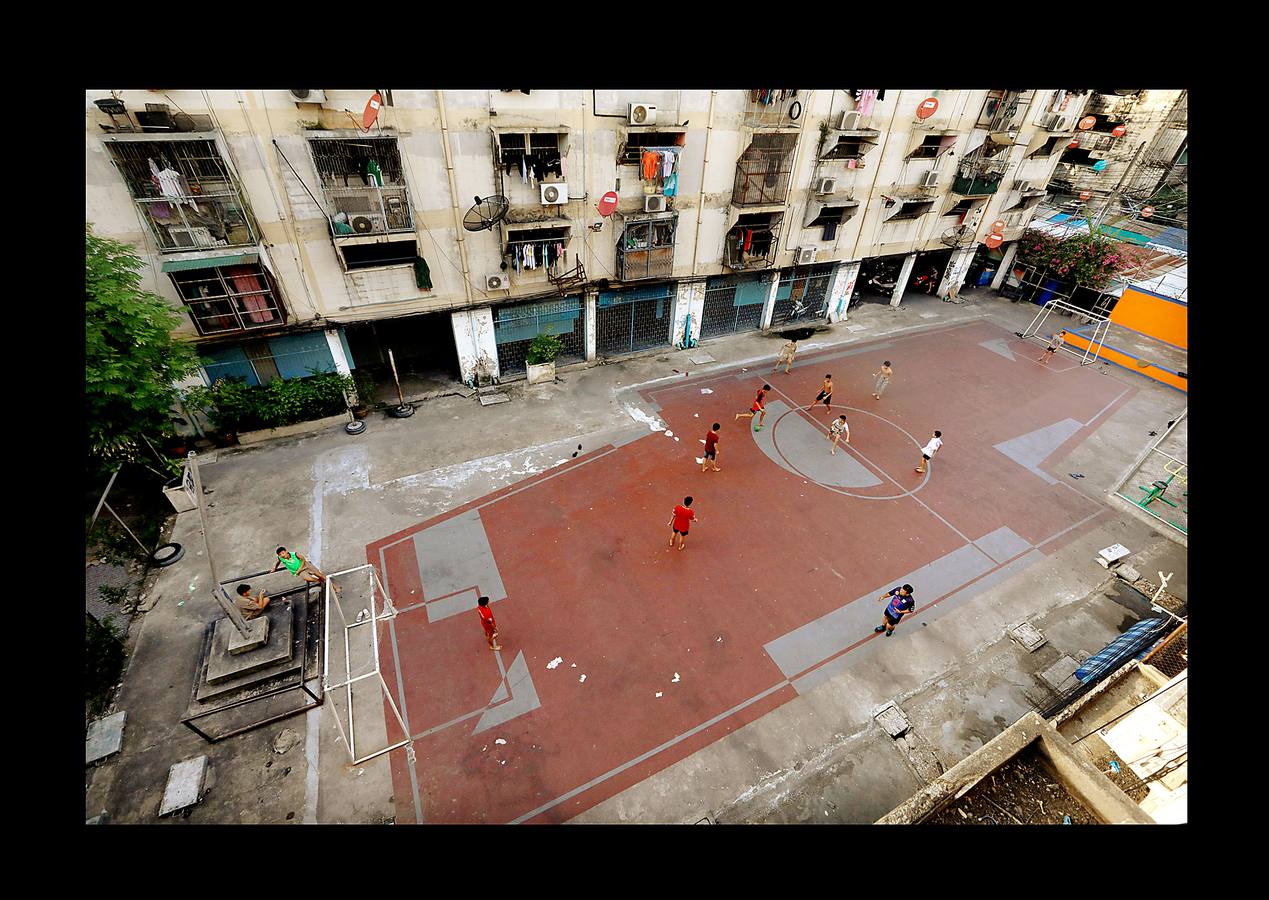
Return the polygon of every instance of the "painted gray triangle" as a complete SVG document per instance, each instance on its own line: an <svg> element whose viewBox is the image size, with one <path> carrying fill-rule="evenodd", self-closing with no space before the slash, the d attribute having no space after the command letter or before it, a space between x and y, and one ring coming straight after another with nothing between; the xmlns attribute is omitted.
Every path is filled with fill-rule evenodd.
<svg viewBox="0 0 1269 900"><path fill-rule="evenodd" d="M847 488L859 488L876 486L882 482L849 452L847 445L841 444L836 454L831 454L825 431L799 414L789 416L782 420L779 427L779 452L774 443L775 422L791 408L781 400L773 400L767 404L767 423L761 432L752 432L755 442L771 460L791 473L823 485Z"/></svg>
<svg viewBox="0 0 1269 900"><path fill-rule="evenodd" d="M502 701L508 699L509 695L507 690L505 681L502 681L490 701L489 705L493 705Z"/></svg>
<svg viewBox="0 0 1269 900"><path fill-rule="evenodd" d="M1007 339L1003 338L995 338L978 343L980 346L1011 361L1015 361L1016 357L1008 346Z"/></svg>
<svg viewBox="0 0 1269 900"><path fill-rule="evenodd" d="M500 694L505 695L507 684L510 688L511 700L486 709L473 732L475 734L504 723L514 718L538 708L541 705L522 650L508 669L505 684L500 686L491 700L491 705L499 700Z"/></svg>
<svg viewBox="0 0 1269 900"><path fill-rule="evenodd" d="M1038 468L1039 464L1049 457L1058 447L1083 427L1079 421L1068 418L1053 424L994 445L995 449L1050 484L1056 484L1057 480Z"/></svg>

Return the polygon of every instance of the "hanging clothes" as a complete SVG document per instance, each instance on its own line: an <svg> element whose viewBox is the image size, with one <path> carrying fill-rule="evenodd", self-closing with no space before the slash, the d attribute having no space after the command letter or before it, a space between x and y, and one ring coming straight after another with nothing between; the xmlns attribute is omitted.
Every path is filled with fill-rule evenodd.
<svg viewBox="0 0 1269 900"><path fill-rule="evenodd" d="M532 244L526 244L524 247L526 268L531 270L535 269L535 263Z"/></svg>
<svg viewBox="0 0 1269 900"><path fill-rule="evenodd" d="M667 178L672 174L675 160L675 155L673 151L662 151L662 169L661 174L663 178Z"/></svg>
<svg viewBox="0 0 1269 900"><path fill-rule="evenodd" d="M370 186L382 187L384 182L381 169L377 162L373 159L366 160L366 174L370 182Z"/></svg>
<svg viewBox="0 0 1269 900"><path fill-rule="evenodd" d="M520 159L520 166L523 185L528 183L527 168L524 155L522 155Z"/></svg>
<svg viewBox="0 0 1269 900"><path fill-rule="evenodd" d="M857 109L861 116L867 116L871 111L873 105L876 99L877 90L862 90L861 97L857 105Z"/></svg>
<svg viewBox="0 0 1269 900"><path fill-rule="evenodd" d="M567 170L566 157L562 156L560 158L560 174L562 179L567 179Z"/></svg>
<svg viewBox="0 0 1269 900"><path fill-rule="evenodd" d="M533 188L537 186L537 175L535 167L530 166L529 171L529 176L530 184Z"/></svg>
<svg viewBox="0 0 1269 900"><path fill-rule="evenodd" d="M753 229L746 229L744 233L744 240L743 249L746 253L750 251L753 235Z"/></svg>
<svg viewBox="0 0 1269 900"><path fill-rule="evenodd" d="M419 289L424 290L432 290L432 284L429 267L424 258L420 256L416 256L414 263L414 268L416 283Z"/></svg>
<svg viewBox="0 0 1269 900"><path fill-rule="evenodd" d="M244 309L248 311L248 317L252 323L265 323L273 321L276 316L270 306L269 300L262 292L267 289L258 269L248 265L240 265L225 268L235 292L241 295L238 299Z"/></svg>
<svg viewBox="0 0 1269 900"><path fill-rule="evenodd" d="M658 161L658 157L654 152L646 150L642 152L642 163L641 172L644 180L650 180L655 177Z"/></svg>
<svg viewBox="0 0 1269 900"><path fill-rule="evenodd" d="M677 173L672 174L666 179L663 192L666 197L672 197L676 195L677 191Z"/></svg>

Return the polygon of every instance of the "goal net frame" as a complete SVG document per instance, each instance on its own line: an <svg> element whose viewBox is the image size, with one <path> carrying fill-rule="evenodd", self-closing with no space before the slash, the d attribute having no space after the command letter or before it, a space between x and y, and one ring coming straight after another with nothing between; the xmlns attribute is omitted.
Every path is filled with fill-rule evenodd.
<svg viewBox="0 0 1269 900"><path fill-rule="evenodd" d="M1079 334L1072 329L1063 329L1088 343L1084 349L1064 342L1060 343L1058 349L1078 358L1081 366L1093 364L1098 361L1111 323L1109 315L1077 306L1065 300L1055 298L1046 302L1023 332L1019 336L1025 340L1040 336L1041 331L1052 313L1057 311L1089 320L1080 324L1086 325L1091 322L1094 326L1091 335Z"/></svg>
<svg viewBox="0 0 1269 900"><path fill-rule="evenodd" d="M397 613L375 567L370 563L328 575L324 585L324 627L322 673L323 689L335 696L334 692L343 691L347 707L347 724L337 705L333 704L336 724L350 755L352 765L359 765L404 746L413 765L414 754L412 738L395 701L383 677L379 649L380 627L395 617ZM359 754L356 736L353 691L354 685L372 679L377 681L382 699L386 699L405 738L385 746ZM355 583L359 575L367 579L369 590L369 605L360 600L354 602L363 609L350 617L339 594L332 588L337 578ZM354 665L352 653L354 629L370 628L370 666Z"/></svg>

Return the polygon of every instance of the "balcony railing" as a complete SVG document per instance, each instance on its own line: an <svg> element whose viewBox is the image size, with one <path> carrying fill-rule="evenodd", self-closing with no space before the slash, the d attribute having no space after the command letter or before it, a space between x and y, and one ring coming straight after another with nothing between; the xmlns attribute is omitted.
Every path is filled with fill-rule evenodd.
<svg viewBox="0 0 1269 900"><path fill-rule="evenodd" d="M208 248L254 246L257 241L248 216L235 191L226 185L227 189L170 197L161 196L137 198L136 203L154 235L161 252L177 252Z"/></svg>
<svg viewBox="0 0 1269 900"><path fill-rule="evenodd" d="M383 234L413 231L413 226L408 194L404 186L385 185L384 187L326 187L325 193L333 209L330 221L331 233L337 237ZM338 222L336 217L347 220Z"/></svg>
<svg viewBox="0 0 1269 900"><path fill-rule="evenodd" d="M743 152L738 160L731 201L738 206L754 205L783 204L787 199L791 174L791 165L793 146L796 142L796 136L783 134L767 135L754 135L754 142ZM787 138L795 139L791 141L768 140L768 138Z"/></svg>
<svg viewBox="0 0 1269 900"><path fill-rule="evenodd" d="M735 270L770 268L774 263L778 247L779 225L762 227L736 226L728 232L725 242L724 264L728 267ZM749 249L744 249L747 242Z"/></svg>
<svg viewBox="0 0 1269 900"><path fill-rule="evenodd" d="M672 274L674 250L673 246L642 249L626 249L619 246L617 252L617 275L619 280L626 281L650 278L668 277Z"/></svg>

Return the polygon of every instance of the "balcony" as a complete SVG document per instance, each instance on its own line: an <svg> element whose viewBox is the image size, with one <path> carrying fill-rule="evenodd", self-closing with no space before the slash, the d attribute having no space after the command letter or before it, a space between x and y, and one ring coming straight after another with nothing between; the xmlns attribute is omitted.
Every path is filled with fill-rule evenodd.
<svg viewBox="0 0 1269 900"><path fill-rule="evenodd" d="M211 248L253 247L257 242L256 232L236 182L219 154L214 139L156 141L109 140L107 146L161 252L177 252Z"/></svg>
<svg viewBox="0 0 1269 900"><path fill-rule="evenodd" d="M336 238L382 235L413 231L409 197L395 137L367 137L354 133L347 136L309 138L309 146L328 207L330 234Z"/></svg>
<svg viewBox="0 0 1269 900"><path fill-rule="evenodd" d="M804 92L796 90L766 89L746 90L747 100L743 118L743 126L751 128L800 128L804 118L802 106L805 99ZM795 112L796 118L789 114Z"/></svg>
<svg viewBox="0 0 1269 900"><path fill-rule="evenodd" d="M994 160L981 158L967 158L959 167L951 189L953 193L968 197L981 197L995 194L1008 168L1007 159Z"/></svg>
<svg viewBox="0 0 1269 900"><path fill-rule="evenodd" d="M774 264L783 213L742 214L725 237L724 264L734 270L743 270L769 268Z"/></svg>
<svg viewBox="0 0 1269 900"><path fill-rule="evenodd" d="M324 190L333 212L330 221L331 234L336 237L379 235L414 231L409 206L408 193L404 186L386 186L382 187L367 187L329 188Z"/></svg>
<svg viewBox="0 0 1269 900"><path fill-rule="evenodd" d="M628 219L616 250L616 272L618 280L623 281L670 277L672 273L677 218L677 214L664 218L650 218Z"/></svg>
<svg viewBox="0 0 1269 900"><path fill-rule="evenodd" d="M990 133L995 134L1011 132L1020 128L1025 114L1034 95L1035 91L993 90L988 95L978 121L979 127L986 127Z"/></svg>
<svg viewBox="0 0 1269 900"><path fill-rule="evenodd" d="M789 189L793 151L798 136L792 134L774 133L766 134L760 133L754 135L751 143L738 160L732 196L732 203L739 206L782 204L786 202Z"/></svg>

